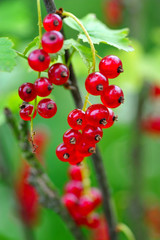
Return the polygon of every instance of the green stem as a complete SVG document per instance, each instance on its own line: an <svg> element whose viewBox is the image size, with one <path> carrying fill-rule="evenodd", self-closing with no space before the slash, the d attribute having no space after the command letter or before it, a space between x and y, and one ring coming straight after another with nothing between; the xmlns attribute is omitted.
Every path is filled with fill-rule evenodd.
<svg viewBox="0 0 160 240"><path fill-rule="evenodd" d="M28 57L22 53L19 52L15 50L15 51L17 54L19 56L25 59L26 60L28 60Z"/></svg>
<svg viewBox="0 0 160 240"><path fill-rule="evenodd" d="M92 72L95 72L96 56L96 53L94 45L87 31L83 25L80 21L76 16L69 12L63 12L62 15L66 17L70 17L76 21L79 26L80 26L87 38L91 48L92 54L92 62L93 60L92 67Z"/></svg>
<svg viewBox="0 0 160 240"><path fill-rule="evenodd" d="M37 0L37 4L38 18L39 33L39 48L41 48L41 44L42 34L42 24L41 9L40 0Z"/></svg>
<svg viewBox="0 0 160 240"><path fill-rule="evenodd" d="M119 224L118 224L117 228L118 232L123 232L127 238L129 240L136 240L134 235L128 226L122 223L121 223Z"/></svg>

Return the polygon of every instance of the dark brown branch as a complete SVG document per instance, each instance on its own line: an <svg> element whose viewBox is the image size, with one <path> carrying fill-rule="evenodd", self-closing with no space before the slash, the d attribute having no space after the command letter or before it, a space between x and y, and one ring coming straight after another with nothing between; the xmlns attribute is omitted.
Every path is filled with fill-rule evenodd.
<svg viewBox="0 0 160 240"><path fill-rule="evenodd" d="M108 223L108 224L110 235L111 240L115 240L117 239L116 228L116 223L115 223L113 211L111 205L110 193L108 183L107 178L104 167L102 158L99 150L97 146L97 152L92 157L94 166L96 173L97 178L99 186L101 189L103 197L103 208L106 220ZM75 87L75 89L71 91L72 96L74 101L77 108L82 108L83 104L82 99L78 86L77 81L73 68L72 64L71 63L69 67L70 71L70 75L71 85ZM65 58L66 62L67 62L70 56L68 49L66 52L65 50ZM55 4L53 0L43 0L46 6L52 1L52 3L55 7ZM55 10L55 8L51 9L52 8L46 8L46 9L48 13L56 11ZM64 33L62 29L63 35Z"/></svg>
<svg viewBox="0 0 160 240"><path fill-rule="evenodd" d="M75 223L61 203L61 200L53 184L49 178L48 177L43 168L36 158L34 153L33 155L32 151L31 146L28 140L28 122L22 121L21 120L20 128L17 127L16 121L11 111L7 108L6 108L4 112L8 123L12 129L15 134L18 141L19 141L19 145L23 155L24 159L26 159L31 166L32 166L31 171L31 175L29 179L29 182L35 187L39 194L41 203L44 207L52 209L55 212L64 220L67 226L70 230L76 240L81 240L85 239L81 231L76 225Z"/></svg>

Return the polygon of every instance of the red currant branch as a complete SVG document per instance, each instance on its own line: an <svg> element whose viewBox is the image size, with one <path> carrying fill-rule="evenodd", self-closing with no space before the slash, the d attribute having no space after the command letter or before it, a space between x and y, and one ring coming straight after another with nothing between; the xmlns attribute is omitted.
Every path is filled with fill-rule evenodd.
<svg viewBox="0 0 160 240"><path fill-rule="evenodd" d="M41 204L45 207L51 209L55 212L63 219L75 238L75 239L79 240L83 240L84 238L82 233L80 229L77 227L65 208L63 206L56 190L53 184L48 177L45 172L43 168L36 158L34 154L32 152L31 146L28 140L28 124L26 121L22 121L18 129L18 127L13 115L11 111L7 108L6 108L4 112L6 117L7 122L10 126L14 133L19 143L20 148L24 157L32 167L31 175L29 180L39 193L40 199Z"/></svg>

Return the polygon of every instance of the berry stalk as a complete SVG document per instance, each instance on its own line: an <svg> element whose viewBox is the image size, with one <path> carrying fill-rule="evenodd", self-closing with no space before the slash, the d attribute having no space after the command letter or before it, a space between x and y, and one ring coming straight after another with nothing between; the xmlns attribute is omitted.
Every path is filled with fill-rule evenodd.
<svg viewBox="0 0 160 240"><path fill-rule="evenodd" d="M128 226L122 223L120 223L119 225L118 223L117 230L119 232L123 232L125 236L126 236L128 240L136 240L132 232Z"/></svg>
<svg viewBox="0 0 160 240"><path fill-rule="evenodd" d="M41 44L42 34L42 24L41 9L40 0L37 0L37 6L38 16L38 20L39 34L39 48L41 48Z"/></svg>

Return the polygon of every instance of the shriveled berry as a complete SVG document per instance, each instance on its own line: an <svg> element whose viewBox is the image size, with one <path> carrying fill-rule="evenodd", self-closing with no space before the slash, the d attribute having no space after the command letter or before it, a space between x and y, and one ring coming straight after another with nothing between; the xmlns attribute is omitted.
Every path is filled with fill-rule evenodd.
<svg viewBox="0 0 160 240"><path fill-rule="evenodd" d="M72 149L70 149L63 143L59 145L56 149L56 154L59 160L64 161L62 162L66 162L72 159L74 155L73 151L70 150Z"/></svg>
<svg viewBox="0 0 160 240"><path fill-rule="evenodd" d="M57 106L55 102L53 100L46 98L47 99L43 99L39 102L37 107L39 115L44 118L51 118L56 114L57 110Z"/></svg>
<svg viewBox="0 0 160 240"><path fill-rule="evenodd" d="M35 99L37 95L36 90L34 84L30 83L26 83L22 84L19 88L18 92L21 99L26 102L29 102Z"/></svg>
<svg viewBox="0 0 160 240"><path fill-rule="evenodd" d="M51 93L53 88L52 84L49 80L48 78L42 77L40 78L39 78L36 80L34 86L35 84L35 88L38 96L42 97L46 97L47 96Z"/></svg>
<svg viewBox="0 0 160 240"><path fill-rule="evenodd" d="M83 156L85 157L90 156L96 152L96 147L94 142L84 141L82 138L82 140L77 146L76 150L78 151L79 155Z"/></svg>
<svg viewBox="0 0 160 240"><path fill-rule="evenodd" d="M81 138L81 134L78 130L72 129L70 129L66 131L63 136L63 140L66 145L70 147L75 147L80 140Z"/></svg>
<svg viewBox="0 0 160 240"><path fill-rule="evenodd" d="M28 63L31 68L36 71L40 72L45 70L48 69L50 62L50 57L47 52L46 52L42 49L38 49L33 51L29 54L28 59Z"/></svg>
<svg viewBox="0 0 160 240"><path fill-rule="evenodd" d="M70 166L68 172L69 175L72 180L82 181L82 174L81 169L83 169L79 166Z"/></svg>
<svg viewBox="0 0 160 240"><path fill-rule="evenodd" d="M49 69L48 73L49 79L53 84L57 85L61 85L67 82L69 78L70 73L68 67L66 65L59 63L55 63L57 64L53 64Z"/></svg>
<svg viewBox="0 0 160 240"><path fill-rule="evenodd" d="M44 33L44 35L42 37L42 46L45 52L46 51L48 53L56 53L62 48L64 39L62 34L60 32L56 31L51 31Z"/></svg>
<svg viewBox="0 0 160 240"><path fill-rule="evenodd" d="M81 195L83 190L83 186L81 182L82 181L77 181L71 180L73 181L68 182L65 187L65 193L71 193L75 195L79 198Z"/></svg>
<svg viewBox="0 0 160 240"><path fill-rule="evenodd" d="M86 124L85 117L85 112L80 109L75 109L69 113L67 121L71 128L78 130L80 130L84 128Z"/></svg>
<svg viewBox="0 0 160 240"><path fill-rule="evenodd" d="M101 96L101 100L103 104L107 107L111 108L115 108L121 105L124 101L124 96L123 92L121 88L115 85L112 85L108 86L108 87Z"/></svg>
<svg viewBox="0 0 160 240"><path fill-rule="evenodd" d="M100 218L99 214L95 213L93 213L91 214L87 217L85 225L92 229L95 229L99 227L100 225Z"/></svg>
<svg viewBox="0 0 160 240"><path fill-rule="evenodd" d="M100 72L107 78L111 78L109 79L116 78L122 71L123 73L122 63L120 59L116 56L112 55L109 55L105 57L100 61L99 66L99 68Z"/></svg>
<svg viewBox="0 0 160 240"><path fill-rule="evenodd" d="M83 129L82 136L83 140L89 142L93 142L97 143L102 139L103 133L102 129L100 127L96 127L92 125L85 125L87 126Z"/></svg>
<svg viewBox="0 0 160 240"><path fill-rule="evenodd" d="M53 30L60 31L62 27L62 20L61 18L58 14L52 13L50 14L49 14L44 18L43 23L44 29L47 31L51 31Z"/></svg>
<svg viewBox="0 0 160 240"><path fill-rule="evenodd" d="M98 127L104 128L107 123L109 115L109 111L108 110L104 105L100 104L94 104L89 107L88 108L85 115L86 120L89 125L92 125Z"/></svg>
<svg viewBox="0 0 160 240"><path fill-rule="evenodd" d="M31 119L31 115L33 111L34 108L33 105L29 104L23 104L22 103L21 108L19 113L22 120L23 119L25 121L30 121ZM35 109L33 117L34 119L37 113Z"/></svg>
<svg viewBox="0 0 160 240"><path fill-rule="evenodd" d="M89 75L86 80L85 83L85 85L87 92L93 95L101 95L108 85L108 79L100 73L99 72L95 72L90 74Z"/></svg>

